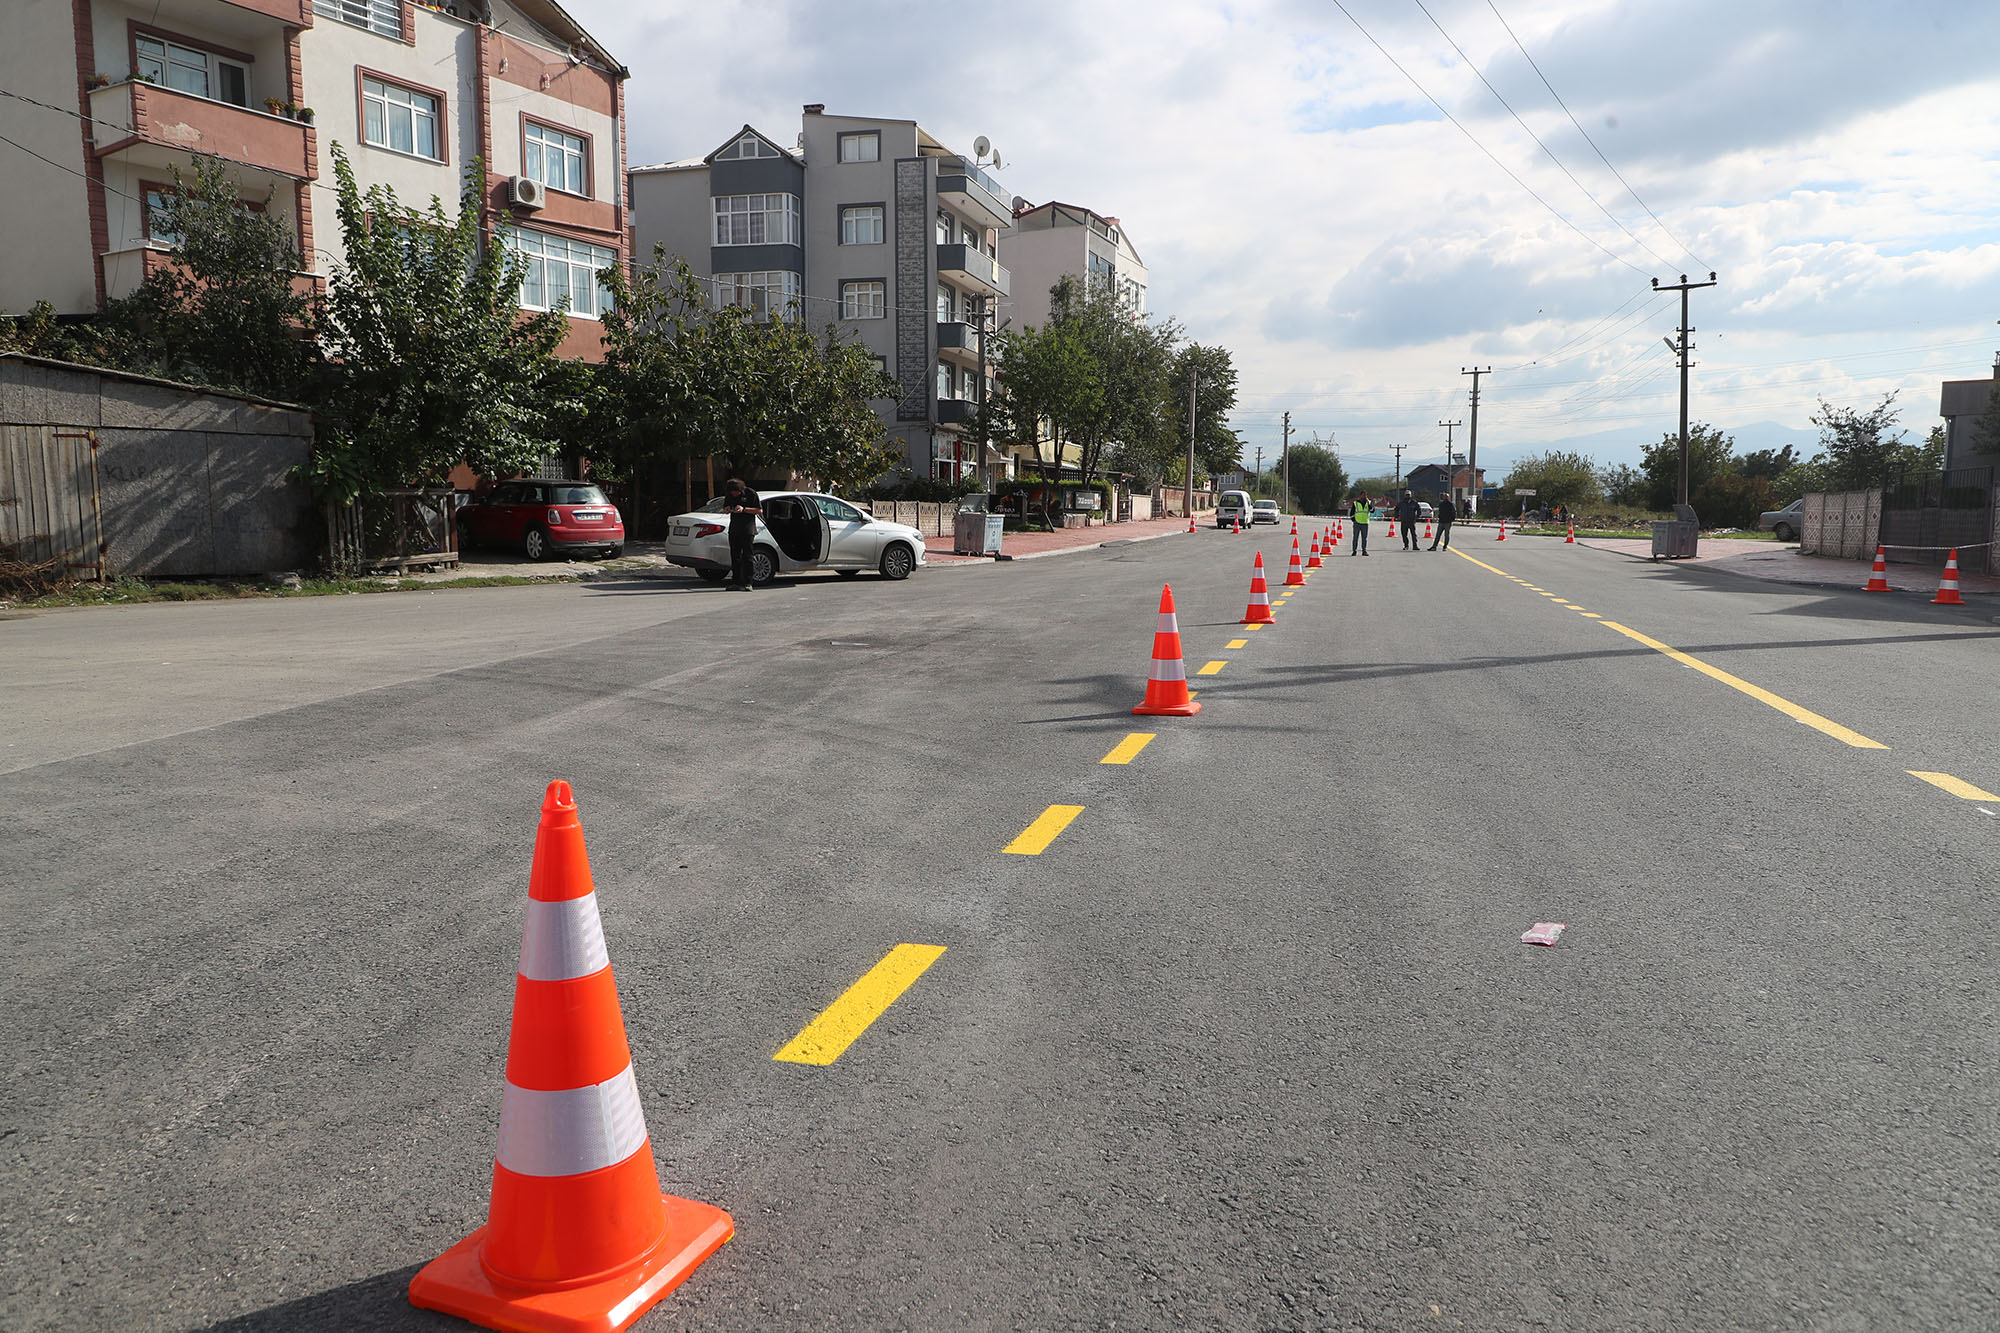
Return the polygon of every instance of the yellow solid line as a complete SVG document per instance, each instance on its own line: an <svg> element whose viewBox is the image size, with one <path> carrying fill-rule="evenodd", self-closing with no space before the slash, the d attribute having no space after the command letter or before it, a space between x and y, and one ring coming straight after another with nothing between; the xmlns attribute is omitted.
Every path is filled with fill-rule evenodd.
<svg viewBox="0 0 2000 1333"><path fill-rule="evenodd" d="M866 1029L946 951L944 946L899 944L772 1057L776 1060L824 1066L836 1060Z"/></svg>
<svg viewBox="0 0 2000 1333"><path fill-rule="evenodd" d="M1913 771L1909 773L1955 796L1969 800L2000 801L2000 797L1951 775L1939 772Z"/></svg>
<svg viewBox="0 0 2000 1333"><path fill-rule="evenodd" d="M1226 643L1225 648L1230 650L1239 649L1247 646L1247 640L1239 638L1231 640Z"/></svg>
<svg viewBox="0 0 2000 1333"><path fill-rule="evenodd" d="M1889 749L1887 745L1873 740L1749 682L1613 621L1601 620L1603 624L1659 652L1770 706L1802 723L1856 748Z"/></svg>
<svg viewBox="0 0 2000 1333"><path fill-rule="evenodd" d="M1084 807L1071 805L1052 805L1002 851L1024 855L1038 855L1083 811Z"/></svg>
<svg viewBox="0 0 2000 1333"><path fill-rule="evenodd" d="M1127 764L1140 753L1151 740L1156 737L1154 733L1134 733L1129 735L1099 761L1103 764Z"/></svg>
<svg viewBox="0 0 2000 1333"><path fill-rule="evenodd" d="M1210 676L1218 674L1226 664L1226 660L1214 660L1206 663L1196 672L1196 676Z"/></svg>

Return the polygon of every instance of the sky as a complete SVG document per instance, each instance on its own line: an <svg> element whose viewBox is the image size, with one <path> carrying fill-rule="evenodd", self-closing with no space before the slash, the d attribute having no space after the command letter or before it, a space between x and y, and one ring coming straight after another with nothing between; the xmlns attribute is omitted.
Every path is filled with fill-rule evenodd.
<svg viewBox="0 0 2000 1333"><path fill-rule="evenodd" d="M1276 455L1287 410L1298 441L1331 441L1356 477L1443 459L1448 421L1468 420L1469 367L1482 367L1478 462L1496 482L1512 459L1560 448L1623 464L1678 427L1677 297L1650 284L1717 280L1689 297L1694 349L1690 417L1735 435L1739 449L1815 445L1818 401L1866 409L1894 390L1912 438L1938 423L1939 381L1989 376L2000 341L2000 11L1992 0L1279 0L1261 4L1032 0L969 8L877 0L563 1L627 68L628 148L634 165L706 154L745 122L789 143L806 102L840 113L911 119L962 152L984 134L1003 156L1002 185L1036 203L1058 198L1120 219L1149 269L1148 309L1234 356L1246 457Z"/></svg>

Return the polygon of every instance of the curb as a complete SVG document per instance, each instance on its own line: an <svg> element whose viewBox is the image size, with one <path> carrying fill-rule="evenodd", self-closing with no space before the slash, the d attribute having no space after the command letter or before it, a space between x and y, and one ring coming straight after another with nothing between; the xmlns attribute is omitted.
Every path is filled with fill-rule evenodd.
<svg viewBox="0 0 2000 1333"><path fill-rule="evenodd" d="M1055 557L1128 545L1179 535L1188 535L1183 528L1170 531L1133 537L1117 538L1107 541L1066 546L1051 550L1013 555L1003 554L993 557L959 557L948 564L926 565L926 569L944 570L949 569L987 567L995 564ZM985 565L980 564L981 559L987 561Z"/></svg>

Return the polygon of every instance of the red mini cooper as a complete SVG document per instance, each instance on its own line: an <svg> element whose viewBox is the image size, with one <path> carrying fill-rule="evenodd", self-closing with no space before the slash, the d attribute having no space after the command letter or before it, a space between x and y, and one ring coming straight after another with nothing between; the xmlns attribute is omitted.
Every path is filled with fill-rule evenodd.
<svg viewBox="0 0 2000 1333"><path fill-rule="evenodd" d="M537 561L563 555L603 554L614 559L624 553L625 533L620 514L597 485L577 480L531 480L502 481L487 494L458 512L463 547L487 546L510 547Z"/></svg>

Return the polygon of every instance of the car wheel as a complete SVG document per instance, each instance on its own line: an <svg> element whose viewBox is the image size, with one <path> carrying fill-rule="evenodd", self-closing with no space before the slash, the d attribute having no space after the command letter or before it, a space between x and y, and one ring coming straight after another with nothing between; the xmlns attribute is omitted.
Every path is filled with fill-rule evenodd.
<svg viewBox="0 0 2000 1333"><path fill-rule="evenodd" d="M1796 530L1786 523L1774 524L1774 537L1781 542L1790 542L1796 539L1797 535Z"/></svg>
<svg viewBox="0 0 2000 1333"><path fill-rule="evenodd" d="M622 558L625 552L625 547L623 543L620 543L607 548L605 559L618 559Z"/></svg>
<svg viewBox="0 0 2000 1333"><path fill-rule="evenodd" d="M907 545L900 542L890 544L884 551L879 562L879 570L883 577L892 580L901 580L907 578L913 570L915 562L913 553Z"/></svg>
<svg viewBox="0 0 2000 1333"><path fill-rule="evenodd" d="M458 549L462 552L476 549L478 544L470 525L461 520L457 525L458 543Z"/></svg>
<svg viewBox="0 0 2000 1333"><path fill-rule="evenodd" d="M766 547L758 546L753 548L750 561L751 581L754 587L763 587L769 585L774 579L778 571L777 560L774 554Z"/></svg>
<svg viewBox="0 0 2000 1333"><path fill-rule="evenodd" d="M546 533L540 528L531 526L525 532L523 538L523 553L530 561L544 561L552 556L552 546Z"/></svg>
<svg viewBox="0 0 2000 1333"><path fill-rule="evenodd" d="M842 569L836 571L839 577L846 579L850 579L858 576L859 571L850 569Z"/></svg>
<svg viewBox="0 0 2000 1333"><path fill-rule="evenodd" d="M721 584L728 576L731 571L715 568L700 568L696 570L698 577L711 584Z"/></svg>

